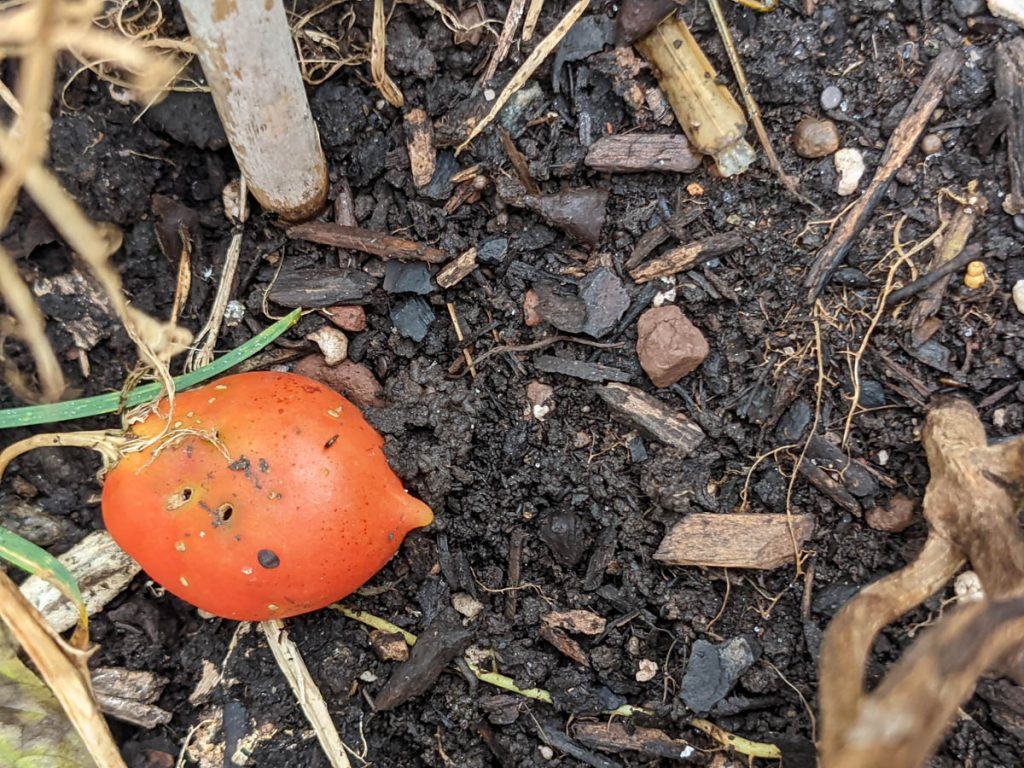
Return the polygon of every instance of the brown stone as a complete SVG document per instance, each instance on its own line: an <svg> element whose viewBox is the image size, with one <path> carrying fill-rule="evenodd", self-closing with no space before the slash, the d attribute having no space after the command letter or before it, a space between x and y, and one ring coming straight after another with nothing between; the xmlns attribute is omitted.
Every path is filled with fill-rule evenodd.
<svg viewBox="0 0 1024 768"><path fill-rule="evenodd" d="M798 123L794 132L794 143L797 154L804 158L813 159L824 157L833 154L840 146L840 137L836 125L832 121L806 117Z"/></svg>
<svg viewBox="0 0 1024 768"><path fill-rule="evenodd" d="M873 529L892 533L902 532L915 522L917 501L902 494L898 494L892 498L887 506L875 506L865 512L865 518L869 526Z"/></svg>
<svg viewBox="0 0 1024 768"><path fill-rule="evenodd" d="M333 367L328 366L320 355L314 354L301 359L292 367L295 373L307 376L324 384L339 392L360 408L384 406L382 387L373 374L366 366L349 360L344 361Z"/></svg>
<svg viewBox="0 0 1024 768"><path fill-rule="evenodd" d="M409 647L402 635L397 633L390 633L375 629L371 631L369 639L374 650L381 661L395 661L404 662L409 658Z"/></svg>
<svg viewBox="0 0 1024 768"><path fill-rule="evenodd" d="M367 326L365 311L363 307L358 305L340 305L325 308L321 311L333 324L344 331L353 332L359 332L365 330Z"/></svg>
<svg viewBox="0 0 1024 768"><path fill-rule="evenodd" d="M648 310L641 315L637 325L638 337L636 349L641 365L656 387L670 386L698 367L709 354L709 346L701 331L695 326L690 321L676 305L670 305Z"/></svg>
<svg viewBox="0 0 1024 768"><path fill-rule="evenodd" d="M538 308L540 301L540 297L533 289L529 289L524 296L523 308L525 324L529 327L536 327L542 323L543 319L539 313Z"/></svg>
<svg viewBox="0 0 1024 768"><path fill-rule="evenodd" d="M927 155L935 154L943 150L943 142L940 136L933 134L926 134L921 140L920 146L923 153Z"/></svg>

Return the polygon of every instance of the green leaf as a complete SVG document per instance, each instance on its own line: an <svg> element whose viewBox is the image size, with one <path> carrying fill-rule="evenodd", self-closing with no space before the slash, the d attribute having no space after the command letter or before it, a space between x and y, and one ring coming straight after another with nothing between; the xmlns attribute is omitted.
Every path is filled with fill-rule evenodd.
<svg viewBox="0 0 1024 768"><path fill-rule="evenodd" d="M40 577L52 585L76 605L79 612L79 627L76 631L73 644L83 647L87 644L88 630L88 616L83 598L76 580L67 568L55 557L45 550L9 530L0 527L0 558L28 573Z"/></svg>
<svg viewBox="0 0 1024 768"><path fill-rule="evenodd" d="M162 391L162 384L155 382L134 389L122 404L120 391L71 401L0 410L0 429L22 427L59 422L117 412L121 407L130 408L143 404L159 396ZM251 357L274 341L297 322L301 315L301 309L296 309L236 349L224 355L206 366L174 379L176 390L182 391L217 376Z"/></svg>
<svg viewBox="0 0 1024 768"><path fill-rule="evenodd" d="M0 622L0 765L16 768L83 768L94 766L93 760L50 689L18 658L16 645Z"/></svg>

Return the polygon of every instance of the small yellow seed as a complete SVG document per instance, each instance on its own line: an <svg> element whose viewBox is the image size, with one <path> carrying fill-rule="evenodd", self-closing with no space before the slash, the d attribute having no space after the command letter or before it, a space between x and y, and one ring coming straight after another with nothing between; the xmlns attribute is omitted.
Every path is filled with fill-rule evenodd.
<svg viewBox="0 0 1024 768"><path fill-rule="evenodd" d="M964 283L966 287L973 290L981 287L986 282L986 268L984 262L975 260L968 264L964 278Z"/></svg>
<svg viewBox="0 0 1024 768"><path fill-rule="evenodd" d="M182 542L180 541L175 543L175 549L180 552L185 552L186 550L186 545Z"/></svg>
<svg viewBox="0 0 1024 768"><path fill-rule="evenodd" d="M226 390L229 388L225 385L216 385L214 390L222 391Z"/></svg>
<svg viewBox="0 0 1024 768"><path fill-rule="evenodd" d="M280 609L278 605L272 603L267 606L268 610L272 612L276 612Z"/></svg>
<svg viewBox="0 0 1024 768"><path fill-rule="evenodd" d="M212 404L216 401L216 397L212 397L208 399L208 404Z"/></svg>
<svg viewBox="0 0 1024 768"><path fill-rule="evenodd" d="M180 577L180 582L184 587L188 587L189 583L187 579L183 576Z"/></svg>

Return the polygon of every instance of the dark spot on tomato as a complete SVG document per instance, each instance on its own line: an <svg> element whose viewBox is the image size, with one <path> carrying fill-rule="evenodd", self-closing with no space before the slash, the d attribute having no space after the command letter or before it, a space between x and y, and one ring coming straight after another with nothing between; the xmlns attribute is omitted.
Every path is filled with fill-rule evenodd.
<svg viewBox="0 0 1024 768"><path fill-rule="evenodd" d="M335 433L325 444L323 449L327 449L333 446L339 437L339 435Z"/></svg>
<svg viewBox="0 0 1024 768"><path fill-rule="evenodd" d="M228 465L229 470L247 472L250 468L250 461L243 455L238 459Z"/></svg>
<svg viewBox="0 0 1024 768"><path fill-rule="evenodd" d="M259 564L264 568L269 569L277 568L280 564L279 558L273 551L266 549L260 549L257 556Z"/></svg>
<svg viewBox="0 0 1024 768"><path fill-rule="evenodd" d="M185 446L185 453L188 458L192 458L194 449L192 444L190 443Z"/></svg>
<svg viewBox="0 0 1024 768"><path fill-rule="evenodd" d="M259 470L265 473L269 471L269 464L264 458L260 458L258 462Z"/></svg>

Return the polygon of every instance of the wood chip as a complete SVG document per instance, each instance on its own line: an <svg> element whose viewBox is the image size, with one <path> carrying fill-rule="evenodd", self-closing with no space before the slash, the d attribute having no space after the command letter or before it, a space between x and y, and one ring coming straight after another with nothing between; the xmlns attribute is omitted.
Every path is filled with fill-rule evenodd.
<svg viewBox="0 0 1024 768"><path fill-rule="evenodd" d="M461 617L450 609L438 616L418 638L410 653L410 658L396 669L374 701L374 708L379 711L390 710L425 693L434 683L446 667L470 645L474 636L474 630L463 626Z"/></svg>
<svg viewBox="0 0 1024 768"><path fill-rule="evenodd" d="M477 268L477 249L472 247L445 265L437 274L435 280L442 289L447 289L456 285Z"/></svg>
<svg viewBox="0 0 1024 768"><path fill-rule="evenodd" d="M89 535L58 558L79 584L88 614L92 615L103 609L110 601L124 590L140 570L140 566L117 545L106 531L97 531ZM79 615L76 607L54 587L37 576L31 576L19 586L22 594L47 620L56 631L63 632L76 625Z"/></svg>
<svg viewBox="0 0 1024 768"><path fill-rule="evenodd" d="M615 381L620 382L627 381L631 378L628 373L612 367L600 364L546 355L534 359L534 365L538 370L549 373L556 373L593 382Z"/></svg>
<svg viewBox="0 0 1024 768"><path fill-rule="evenodd" d="M654 171L684 173L696 170L702 163L702 156L692 150L686 137L681 134L630 134L603 137L592 144L585 158L585 164L595 170L608 173Z"/></svg>
<svg viewBox="0 0 1024 768"><path fill-rule="evenodd" d="M692 243L674 248L662 256L642 266L631 270L630 274L634 281L641 284L660 277L667 277L700 265L712 259L743 247L747 242L745 237L737 232L727 232L714 235L702 241Z"/></svg>
<svg viewBox="0 0 1024 768"><path fill-rule="evenodd" d="M285 272L279 276L269 291L268 297L270 301L285 307L319 308L341 304L361 303L367 301L370 294L377 284L377 280L358 269L343 267L313 267Z"/></svg>
<svg viewBox="0 0 1024 768"><path fill-rule="evenodd" d="M684 414L671 409L658 399L634 387L618 383L612 383L594 390L608 406L615 418L648 437L678 449L683 457L692 454L704 438L704 431Z"/></svg>
<svg viewBox="0 0 1024 768"><path fill-rule="evenodd" d="M574 735L585 746L596 749L613 752L636 752L647 758L675 760L685 760L697 754L697 750L685 741L673 739L661 730L641 727L631 728L627 731L626 727L619 722L605 723L579 722L574 729Z"/></svg>
<svg viewBox="0 0 1024 768"><path fill-rule="evenodd" d="M656 560L670 565L771 570L794 561L796 553L814 532L814 518L809 515L761 514L712 514L699 513L692 514L673 526L661 543L654 556Z"/></svg>
<svg viewBox="0 0 1024 768"><path fill-rule="evenodd" d="M590 667L589 660L585 652L577 642L571 638L562 630L543 623L538 630L539 635L567 657L584 667Z"/></svg>
<svg viewBox="0 0 1024 768"><path fill-rule="evenodd" d="M384 260L393 259L420 261L433 264L440 263L446 260L449 256L442 250L413 241L358 227L341 226L337 224L324 222L309 222L288 228L287 234L290 238L303 240L345 249L355 250L375 256Z"/></svg>
<svg viewBox="0 0 1024 768"><path fill-rule="evenodd" d="M542 619L542 624L572 632L588 635L599 635L604 631L607 623L604 618L590 611L581 609L548 613Z"/></svg>
<svg viewBox="0 0 1024 768"><path fill-rule="evenodd" d="M1006 213L1014 215L1024 212L1024 38L1018 36L1007 42L998 45L996 51L996 73L995 88L997 97L1010 105L1010 120L1007 132L1007 153L1010 176L1010 194L1004 199L1003 206Z"/></svg>
<svg viewBox="0 0 1024 768"><path fill-rule="evenodd" d="M433 126L426 112L420 108L414 108L404 115L406 143L414 185L418 188L426 186L432 179L435 171L436 161L436 150L434 145Z"/></svg>

